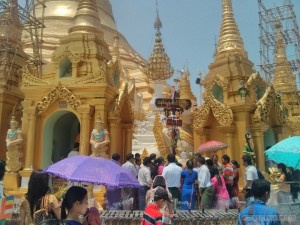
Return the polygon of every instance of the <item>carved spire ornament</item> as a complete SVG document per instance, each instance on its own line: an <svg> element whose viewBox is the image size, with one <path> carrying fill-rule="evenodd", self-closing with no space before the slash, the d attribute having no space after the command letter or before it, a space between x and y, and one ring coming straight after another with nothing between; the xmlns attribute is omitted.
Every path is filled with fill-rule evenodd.
<svg viewBox="0 0 300 225"><path fill-rule="evenodd" d="M162 28L162 24L160 19L159 17L158 8L157 10L157 16L154 25L155 30L156 28L155 41L155 45L152 53L149 59L145 69L145 74L148 78L149 79L155 81L161 80L165 80L171 77L172 76L174 71L171 65L170 60L166 52L165 51L162 41L160 29ZM157 1L156 3L156 8L157 6Z"/></svg>
<svg viewBox="0 0 300 225"><path fill-rule="evenodd" d="M96 0L81 0L78 5L77 11L75 17L75 22L73 26L69 29L69 33L75 33L73 32L80 33L94 33L99 35L103 38L103 33L100 26L101 21L99 17L97 4Z"/></svg>
<svg viewBox="0 0 300 225"><path fill-rule="evenodd" d="M234 18L232 6L232 1L230 0L222 0L222 24L221 26L219 40L216 53L216 57L219 58L227 56L229 52L231 54L229 55L237 54L242 56L247 57L247 53L244 47L244 44L239 31L238 27Z"/></svg>
<svg viewBox="0 0 300 225"><path fill-rule="evenodd" d="M275 90L277 91L284 92L289 91L294 91L297 89L296 84L295 76L294 75L291 67L288 61L286 54L286 48L282 32L282 25L280 21L277 21L275 25L276 31L276 46L275 65L276 69L275 67L274 77L273 81Z"/></svg>

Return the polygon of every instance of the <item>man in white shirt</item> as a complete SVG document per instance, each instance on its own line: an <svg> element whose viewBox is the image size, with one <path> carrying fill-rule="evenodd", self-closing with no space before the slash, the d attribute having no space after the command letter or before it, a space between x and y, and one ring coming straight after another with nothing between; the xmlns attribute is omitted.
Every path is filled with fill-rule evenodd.
<svg viewBox="0 0 300 225"><path fill-rule="evenodd" d="M80 155L79 150L79 143L75 143L74 146L74 148L69 152L68 157L70 157Z"/></svg>
<svg viewBox="0 0 300 225"><path fill-rule="evenodd" d="M139 170L138 175L138 180L141 186L138 190L139 208L139 210L145 210L145 204L146 194L147 192L150 188L152 183L150 166L151 162L151 161L150 157L145 157L143 160L143 164Z"/></svg>
<svg viewBox="0 0 300 225"><path fill-rule="evenodd" d="M123 202L123 210L129 210L134 209L136 208L135 204L136 206L135 198L136 200L136 194L137 192L135 188L123 188L121 194L121 198ZM126 162L121 166L131 171L134 176L137 177L138 175L137 169L136 168L134 164L134 156L132 153L128 153L126 156Z"/></svg>
<svg viewBox="0 0 300 225"><path fill-rule="evenodd" d="M212 204L213 191L211 182L210 181L211 176L208 168L205 164L205 158L201 157L197 157L196 160L197 168L194 168L194 172L195 170L198 174L199 191L201 199L201 208L204 209L210 209Z"/></svg>
<svg viewBox="0 0 300 225"><path fill-rule="evenodd" d="M168 165L164 167L162 174L163 177L165 178L166 184L169 190L172 195L173 199L177 199L177 201L180 200L180 195L179 191L181 176L182 171L183 171L181 167L177 166L175 162L175 156L174 154L170 154L167 156L168 164Z"/></svg>
<svg viewBox="0 0 300 225"><path fill-rule="evenodd" d="M252 165L252 161L251 156L245 155L243 155L242 160L242 164L246 167L245 170L244 184L244 188L243 188L246 193L245 196L246 202L246 206L248 206L254 198L253 199L252 188L252 184L254 180L259 179L258 176L256 167Z"/></svg>

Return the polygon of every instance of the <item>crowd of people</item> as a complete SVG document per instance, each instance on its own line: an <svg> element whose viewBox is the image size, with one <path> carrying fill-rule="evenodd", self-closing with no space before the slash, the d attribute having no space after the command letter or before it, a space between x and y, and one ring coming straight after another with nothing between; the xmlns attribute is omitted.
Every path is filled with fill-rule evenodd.
<svg viewBox="0 0 300 225"><path fill-rule="evenodd" d="M237 206L239 189L238 185L239 179L239 174L238 170L240 166L236 160L231 161L228 155L222 155L222 164L218 162L218 155L213 155L212 159L203 157L197 153L194 158L187 161L185 165L181 165L176 159L175 154L168 154L166 161L163 157L156 158L156 154L152 154L148 157L144 157L142 165L139 153L135 155L129 153L126 157L126 161L122 166L131 171L133 175L137 177L141 187L137 189L131 188L115 189L117 188L108 188L107 193L107 209L135 209L144 210L147 205L153 201L153 197L150 198L152 192L159 187L164 189L168 192L169 196L172 201L172 206L166 208L187 210L200 209L209 209L213 208L222 209L236 208ZM246 166L249 166L248 173L249 181L257 178L250 173L253 169L248 161ZM113 154L112 159L120 163L120 156L117 154ZM244 161L247 161L247 156Z"/></svg>
<svg viewBox="0 0 300 225"><path fill-rule="evenodd" d="M143 210L144 214L141 221L141 225L156 224L171 224L171 219L176 210L218 209L225 210L238 207L239 187L239 163L235 160L231 160L228 155L222 155L220 164L218 156L214 155L210 158L205 158L198 154L192 159L186 161L186 165L181 165L174 154L169 154L166 160L153 154L141 160L140 155L129 153L126 157L126 162L121 166L131 171L137 178L141 186L137 188L121 188L107 187L106 194L106 209L111 210ZM91 203L90 186L83 187L73 186L67 190L61 203L50 191L49 185L49 175L40 170L32 172L29 182L27 192L20 202L20 225L37 224L45 224L45 219L54 220L47 224L55 224L55 221L61 221L57 224L79 225L84 224L99 225L101 221L97 207ZM263 179L254 165L250 156L244 155L242 159L242 164L245 168L244 190L246 203L246 208L239 214L238 224L248 224L247 221L256 222L267 216L271 223L264 224L280 224L278 212L265 204L271 196L271 188L270 183ZM280 163L278 167L280 174L278 182L287 181L289 175L285 165ZM279 189L277 197L280 202L287 197L283 189ZM121 158L119 154L113 154L111 159L119 163Z"/></svg>

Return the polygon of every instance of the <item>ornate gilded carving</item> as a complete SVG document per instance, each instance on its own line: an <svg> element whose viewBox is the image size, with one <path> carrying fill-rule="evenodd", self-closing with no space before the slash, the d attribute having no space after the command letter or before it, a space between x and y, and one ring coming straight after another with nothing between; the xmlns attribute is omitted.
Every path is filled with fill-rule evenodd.
<svg viewBox="0 0 300 225"><path fill-rule="evenodd" d="M213 114L220 125L225 126L229 126L232 124L233 120L233 115L232 111L229 106L226 105L222 103L217 100L210 94L207 98L206 101L209 105L213 113Z"/></svg>
<svg viewBox="0 0 300 225"><path fill-rule="evenodd" d="M107 64L105 60L100 62L99 61L98 69L96 69L96 72L87 74L86 76L81 77L74 79L72 83L77 84L96 84L94 83L101 84L108 84L111 86L115 86L114 79L113 80L114 73L117 71L116 66L114 62L110 61Z"/></svg>
<svg viewBox="0 0 300 225"><path fill-rule="evenodd" d="M71 61L72 65L74 63L78 63L84 61L85 61L78 53L74 53L69 50L67 46L64 52L57 54L54 52L52 56L52 62L55 63L60 63L66 58L67 58Z"/></svg>
<svg viewBox="0 0 300 225"><path fill-rule="evenodd" d="M229 80L227 79L226 79L218 74L217 74L215 79L214 81L208 89L211 90L212 90L213 85L217 84L219 86L225 91L226 91L229 84Z"/></svg>
<svg viewBox="0 0 300 225"><path fill-rule="evenodd" d="M192 146L193 144L193 133L190 134L190 133L179 127L180 133L180 139L185 141L191 144Z"/></svg>
<svg viewBox="0 0 300 225"><path fill-rule="evenodd" d="M71 93L72 92L65 87L62 87L61 83L59 83L58 86L50 90L50 91L47 96L43 97L41 101L37 103L37 105L36 107L40 112L43 111L49 107L54 101L58 99L62 99L66 100L71 107L76 110L81 104L80 100L75 96Z"/></svg>
<svg viewBox="0 0 300 225"><path fill-rule="evenodd" d="M252 73L247 81L247 85L250 86L252 85L255 86L259 85L263 88L267 87L266 86L266 81L260 76L259 72L254 72L256 73Z"/></svg>
<svg viewBox="0 0 300 225"><path fill-rule="evenodd" d="M158 113L156 113L154 122L153 131L157 146L160 153L162 157L166 158L169 153L169 146L166 144L163 133L163 126L160 120L160 117Z"/></svg>
<svg viewBox="0 0 300 225"><path fill-rule="evenodd" d="M257 107L257 108L254 113L253 118L254 122L264 122L268 124L269 124L270 120L270 113L272 109L275 109L277 119L282 125L286 122L286 117L284 113L284 109L282 105L281 106L281 101L279 100L280 96L276 96L275 90L274 89L272 85L269 85L266 90L262 98L256 103Z"/></svg>
<svg viewBox="0 0 300 225"><path fill-rule="evenodd" d="M20 71L20 72L22 76L22 82L21 86L23 87L30 86L40 86L49 85L50 83L44 80L37 77L37 73L36 68L32 66L26 65Z"/></svg>
<svg viewBox="0 0 300 225"><path fill-rule="evenodd" d="M212 88L213 90L214 85L216 85L220 86L223 90L227 90L228 84L228 80L227 80L222 77L218 75L217 74L215 78L212 82L206 83L205 82L205 86L206 90L203 96L203 98L205 101L204 105L200 106L200 108L195 110L195 115L193 124L194 128L199 128L204 127L208 117L209 113L210 109L211 110L214 116L220 125L225 126L229 126L232 124L233 120L233 115L232 111L229 106L225 105L225 104L220 102L216 99L214 97L212 93Z"/></svg>
<svg viewBox="0 0 300 225"><path fill-rule="evenodd" d="M128 83L126 82L124 82L121 86L119 90L119 94L120 93L117 99L116 100L114 108L114 116L118 118L119 117L124 103L127 102L130 114L132 119L134 118L134 113L132 109L132 105L130 101L128 90Z"/></svg>
<svg viewBox="0 0 300 225"><path fill-rule="evenodd" d="M293 116L295 117L288 118L286 121L287 126L289 126L293 131L294 132L300 132L300 116Z"/></svg>
<svg viewBox="0 0 300 225"><path fill-rule="evenodd" d="M195 110L194 115L193 127L195 128L199 128L204 127L208 118L209 113L210 109L210 107L206 104L204 104Z"/></svg>

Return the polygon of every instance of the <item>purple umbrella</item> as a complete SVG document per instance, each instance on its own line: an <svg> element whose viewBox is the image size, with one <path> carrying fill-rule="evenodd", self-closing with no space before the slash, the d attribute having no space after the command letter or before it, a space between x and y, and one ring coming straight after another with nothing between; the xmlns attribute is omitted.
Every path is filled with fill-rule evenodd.
<svg viewBox="0 0 300 225"><path fill-rule="evenodd" d="M121 188L124 187L139 187L140 185L136 177L132 174L130 170L122 167L117 163L111 160L97 157L85 156L79 155L66 158L50 166L44 170L47 173L58 176L64 179L75 182L79 182L90 183Z"/></svg>

